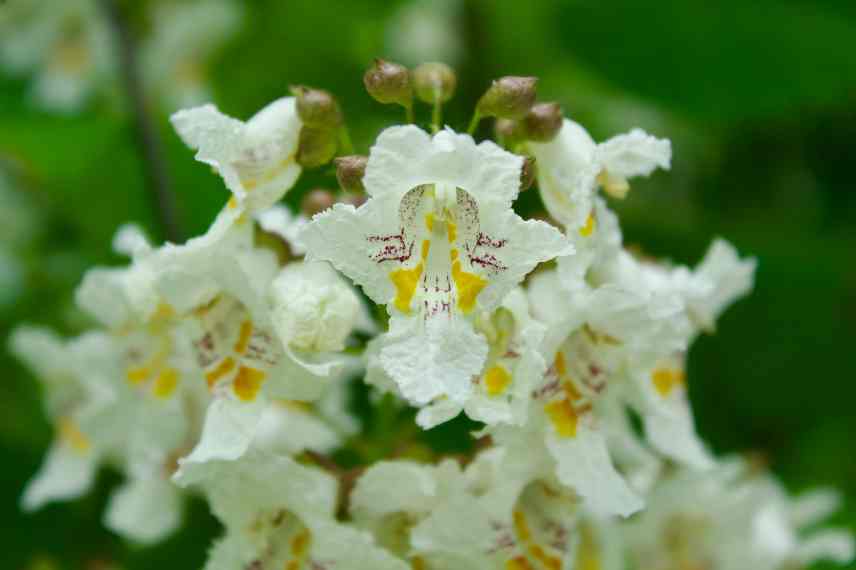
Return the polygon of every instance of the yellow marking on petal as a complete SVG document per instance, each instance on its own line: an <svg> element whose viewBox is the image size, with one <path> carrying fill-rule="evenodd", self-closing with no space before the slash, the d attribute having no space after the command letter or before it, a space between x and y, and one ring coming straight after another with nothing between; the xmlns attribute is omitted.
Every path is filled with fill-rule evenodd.
<svg viewBox="0 0 856 570"><path fill-rule="evenodd" d="M159 374L154 383L153 391L154 395L160 398L168 398L174 391L178 383L179 377L178 372L172 368L167 368Z"/></svg>
<svg viewBox="0 0 856 570"><path fill-rule="evenodd" d="M555 368L557 373L560 378L564 377L567 373L567 366L564 355L561 351L556 353L554 362Z"/></svg>
<svg viewBox="0 0 856 570"><path fill-rule="evenodd" d="M412 269L398 269L391 272L389 276L396 289L396 295L394 300L394 304L397 309L404 313L409 313L411 302L423 270L423 263L420 263Z"/></svg>
<svg viewBox="0 0 856 570"><path fill-rule="evenodd" d="M495 365L486 372L484 377L484 381L487 392L490 396L494 396L502 394L510 384L512 379L511 376L503 366L499 365Z"/></svg>
<svg viewBox="0 0 856 570"><path fill-rule="evenodd" d="M245 190L248 191L252 190L256 188L258 184L258 180L256 179L248 179L250 180L242 181L242 184Z"/></svg>
<svg viewBox="0 0 856 570"><path fill-rule="evenodd" d="M507 561L505 565L505 570L534 570L531 564L522 556L519 556L514 558Z"/></svg>
<svg viewBox="0 0 856 570"><path fill-rule="evenodd" d="M253 325L251 320L246 320L241 324L239 336L234 346L234 351L238 354L242 354L247 350L253 330Z"/></svg>
<svg viewBox="0 0 856 570"><path fill-rule="evenodd" d="M153 316L153 320L166 319L172 318L176 315L176 311L172 306L165 302L160 302Z"/></svg>
<svg viewBox="0 0 856 570"><path fill-rule="evenodd" d="M309 529L304 529L294 537L291 542L291 550L293 555L297 557L302 557L307 553L311 539L311 535Z"/></svg>
<svg viewBox="0 0 856 570"><path fill-rule="evenodd" d="M447 236L450 243L454 243L456 239L457 232L456 231L457 227L456 224L450 221L447 221L446 226L447 232Z"/></svg>
<svg viewBox="0 0 856 570"><path fill-rule="evenodd" d="M148 366L140 366L142 367L128 368L126 372L127 381L133 385L139 385L151 376L152 372Z"/></svg>
<svg viewBox="0 0 856 570"><path fill-rule="evenodd" d="M238 398L244 401L254 401L266 376L264 372L247 367L242 366L238 371L233 382L233 389Z"/></svg>
<svg viewBox="0 0 856 570"><path fill-rule="evenodd" d="M530 555L543 565L546 570L561 570L562 564L561 559L555 557L547 554L542 547L536 544L532 544L529 548Z"/></svg>
<svg viewBox="0 0 856 570"><path fill-rule="evenodd" d="M423 240L421 248L421 257L423 260L427 259L430 249L431 241L426 239L427 240Z"/></svg>
<svg viewBox="0 0 856 570"><path fill-rule="evenodd" d="M425 217L425 223L426 227L429 232L433 232L434 222L434 214L432 213L428 213Z"/></svg>
<svg viewBox="0 0 856 570"><path fill-rule="evenodd" d="M227 203L227 207L230 209L234 209L238 207L238 202L235 196L231 196Z"/></svg>
<svg viewBox="0 0 856 570"><path fill-rule="evenodd" d="M301 562L296 560L290 560L292 561L287 562L284 568L284 570L299 570Z"/></svg>
<svg viewBox="0 0 856 570"><path fill-rule="evenodd" d="M513 512L513 522L515 531L520 541L524 542L528 542L532 536L524 513L518 509Z"/></svg>
<svg viewBox="0 0 856 570"><path fill-rule="evenodd" d="M234 369L235 363L234 359L231 357L226 357L225 359L221 360L219 364L212 370L206 374L205 378L209 388L213 388L217 381L229 373Z"/></svg>
<svg viewBox="0 0 856 570"><path fill-rule="evenodd" d="M658 368L651 374L652 381L656 389L662 397L667 397L676 386L684 385L686 381L685 373L683 370L671 368Z"/></svg>
<svg viewBox="0 0 856 570"><path fill-rule="evenodd" d="M548 403L544 408L545 412L557 433L560 437L575 437L577 431L578 417L570 402L566 398Z"/></svg>
<svg viewBox="0 0 856 570"><path fill-rule="evenodd" d="M62 418L59 423L59 436L60 440L66 443L75 451L80 454L88 452L91 447L91 443L86 435L80 429L75 421L69 418Z"/></svg>
<svg viewBox="0 0 856 570"><path fill-rule="evenodd" d="M487 280L473 273L467 272L461 269L461 264L458 258L458 253L456 249L451 249L450 256L452 263L452 277L455 283L458 299L458 306L465 314L470 312L474 308L477 296L488 284Z"/></svg>
<svg viewBox="0 0 856 570"><path fill-rule="evenodd" d="M562 388L567 398L571 402L575 402L581 399L582 395L573 384L570 379L562 383Z"/></svg>
<svg viewBox="0 0 856 570"><path fill-rule="evenodd" d="M589 237L593 232L595 228L596 224L595 218L593 213L589 213L586 219L585 225L579 230L580 235L584 237Z"/></svg>
<svg viewBox="0 0 856 570"><path fill-rule="evenodd" d="M410 561L410 565L412 570L427 570L426 564L423 558L419 556L414 556Z"/></svg>

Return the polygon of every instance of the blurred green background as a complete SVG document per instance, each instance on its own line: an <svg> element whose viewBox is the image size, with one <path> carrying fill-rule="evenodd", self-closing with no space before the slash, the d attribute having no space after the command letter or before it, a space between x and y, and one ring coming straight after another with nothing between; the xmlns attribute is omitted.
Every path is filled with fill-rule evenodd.
<svg viewBox="0 0 856 570"><path fill-rule="evenodd" d="M325 88L339 96L360 154L384 125L402 119L399 110L374 103L362 90L361 75L374 56L410 59L422 55L412 22L435 21L441 42L436 48L459 72L459 91L446 113L447 123L462 129L480 92L498 75L538 75L540 99L560 101L567 115L585 124L598 141L637 126L674 142L673 170L636 183L627 201L612 204L621 214L627 243L678 262L696 263L713 236L722 235L759 260L756 291L725 314L715 335L702 337L691 350L689 379L699 430L718 453L758 450L794 492L816 485L834 485L846 493L846 510L835 519L856 531L856 460L854 454L856 383L856 191L853 170L856 165L856 4L851 0L786 0L521 2L510 0L448 0L428 2L248 0L243 28L210 63L216 103L227 113L244 119L297 83ZM25 287L17 301L0 312L0 338L20 320L51 325L71 335L87 325L73 309L71 294L86 267L122 261L110 252L110 238L119 224L133 220L160 236L145 187L130 120L116 92L96 100L79 116L61 117L38 110L26 97L27 80L0 79L0 157L13 171L37 215L28 221L32 238L16 248L25 261ZM4 352L0 352L5 378L0 385L0 565L4 568L130 568L199 568L217 526L201 503L193 505L183 532L157 547L138 549L126 545L98 525L109 492L120 478L104 471L96 493L73 503L52 506L27 517L16 506L22 487L36 469L51 437L33 378ZM183 226L188 236L202 232L228 197L219 178L195 160L167 125L168 111L153 101ZM329 169L305 176L288 200L295 203L312 187L336 185ZM145 2L128 3L137 18ZM534 194L521 201L522 209L533 208Z"/></svg>

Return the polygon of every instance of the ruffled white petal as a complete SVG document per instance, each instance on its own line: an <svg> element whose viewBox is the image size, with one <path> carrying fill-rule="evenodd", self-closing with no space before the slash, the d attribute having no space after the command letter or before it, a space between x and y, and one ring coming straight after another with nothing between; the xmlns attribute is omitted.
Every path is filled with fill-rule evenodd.
<svg viewBox="0 0 856 570"><path fill-rule="evenodd" d="M81 452L60 441L56 441L48 451L44 461L38 472L27 485L21 499L22 508L29 511L37 509L49 502L76 498L87 492L93 484L97 466L97 456L90 451Z"/></svg>
<svg viewBox="0 0 856 570"><path fill-rule="evenodd" d="M596 153L597 160L610 175L620 177L625 179L638 176L648 176L657 168L669 170L671 161L671 142L666 139L658 139L639 129L634 129L628 133L616 136L598 145Z"/></svg>
<svg viewBox="0 0 856 570"><path fill-rule="evenodd" d="M104 523L110 529L126 538L138 543L147 544L158 542L178 528L181 521L182 502L179 489L165 477L150 476L145 478L134 479L119 488L112 496L106 510Z"/></svg>

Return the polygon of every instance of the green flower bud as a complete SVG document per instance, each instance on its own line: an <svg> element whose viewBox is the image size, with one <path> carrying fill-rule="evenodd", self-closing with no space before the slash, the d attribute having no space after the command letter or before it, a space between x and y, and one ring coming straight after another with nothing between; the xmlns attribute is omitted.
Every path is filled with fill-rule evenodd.
<svg viewBox="0 0 856 570"><path fill-rule="evenodd" d="M301 209L302 213L309 217L313 216L318 213L322 212L331 207L337 202L333 193L325 189L318 188L312 190L305 196L301 202Z"/></svg>
<svg viewBox="0 0 856 570"><path fill-rule="evenodd" d="M456 76L453 70L446 64L434 62L421 64L413 70L412 75L413 86L417 97L422 101L429 104L444 103L453 97L456 87Z"/></svg>
<svg viewBox="0 0 856 570"><path fill-rule="evenodd" d="M377 101L384 104L398 104L406 108L412 106L413 92L409 70L401 65L376 58L374 64L364 75L363 80L368 93Z"/></svg>
<svg viewBox="0 0 856 570"><path fill-rule="evenodd" d="M306 168L312 168L320 166L327 163L334 158L337 148L337 132L333 130L303 126L300 131L298 144L297 161L300 165Z"/></svg>
<svg viewBox="0 0 856 570"><path fill-rule="evenodd" d="M559 104L554 102L535 104L527 114L524 120L526 135L527 139L538 142L548 142L554 139L562 127L563 121L563 115Z"/></svg>
<svg viewBox="0 0 856 570"><path fill-rule="evenodd" d="M515 120L524 118L534 103L536 96L536 88L537 78L531 77L506 76L494 81L491 86L480 99L477 106L477 113L484 118L490 116Z"/></svg>
<svg viewBox="0 0 856 570"><path fill-rule="evenodd" d="M304 86L296 86L291 88L291 92L297 99L296 105L298 116L304 125L314 128L336 129L343 124L343 116L340 108L334 97L328 92L323 90L308 88Z"/></svg>
<svg viewBox="0 0 856 570"><path fill-rule="evenodd" d="M520 186L520 192L527 190L532 186L536 176L536 162L534 157L525 157L520 176L521 181Z"/></svg>
<svg viewBox="0 0 856 570"><path fill-rule="evenodd" d="M367 157L358 155L352 155L335 158L334 163L336 166L336 176L341 188L347 192L360 193L364 191L364 187L362 181L365 171L368 159Z"/></svg>
<svg viewBox="0 0 856 570"><path fill-rule="evenodd" d="M522 122L509 119L497 119L494 126L496 137L505 147L510 147L526 139L526 133L525 128Z"/></svg>

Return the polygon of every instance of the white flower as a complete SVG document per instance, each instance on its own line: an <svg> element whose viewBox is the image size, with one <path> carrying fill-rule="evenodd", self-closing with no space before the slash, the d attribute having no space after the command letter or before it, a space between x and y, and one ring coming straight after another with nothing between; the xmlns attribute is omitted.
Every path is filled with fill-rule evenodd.
<svg viewBox="0 0 856 570"><path fill-rule="evenodd" d="M342 341L356 321L358 304L353 292L327 267L300 263L289 264L281 273L275 253L254 246L252 222L237 209L226 207L205 236L193 239L183 246L168 245L158 253L163 259L157 282L158 290L179 315L196 330L192 335L197 360L213 398L208 410L200 442L185 462L204 462L214 459L236 459L247 451L269 402L281 399L306 401L318 398L344 364L333 352L342 348Z"/></svg>
<svg viewBox="0 0 856 570"><path fill-rule="evenodd" d="M111 448L115 435L102 430L112 414L111 403L103 393L111 380L120 374L115 348L107 335L90 333L69 341L63 341L51 332L36 327L18 327L10 338L10 350L31 369L42 383L47 416L54 423L56 432L53 443L41 468L25 489L21 501L25 509L34 510L51 501L75 498L88 491L93 482L96 469Z"/></svg>
<svg viewBox="0 0 856 570"><path fill-rule="evenodd" d="M668 140L656 138L639 129L635 129L626 134L616 136L600 144L596 143L582 126L566 118L562 127L555 139L547 143L527 143L538 163L538 182L543 202L551 215L566 226L569 232L590 233L593 221L590 217L596 188L599 183L608 193L622 198L629 189L628 178L639 176L647 176L657 168L669 169L671 159L671 146Z"/></svg>
<svg viewBox="0 0 856 570"><path fill-rule="evenodd" d="M714 328L715 321L725 308L750 292L753 287L754 275L757 264L756 260L752 258L741 260L738 256L736 249L728 242L720 238L715 240L694 272L695 277L709 284L707 294L688 301L690 315L703 329L710 330Z"/></svg>
<svg viewBox="0 0 856 570"><path fill-rule="evenodd" d="M275 100L245 122L223 115L212 103L172 114L171 122L182 139L189 147L197 150L196 159L211 166L218 172L233 195L230 205L253 211L263 210L278 201L294 184L302 171L296 160L298 138L301 124L296 111L295 98L288 97Z"/></svg>
<svg viewBox="0 0 856 570"><path fill-rule="evenodd" d="M541 380L546 370L546 366L540 350L546 328L530 316L528 300L521 287L510 292L500 306L492 314L484 313L478 315L475 321L476 330L485 336L488 342L488 355L481 373L473 378L473 393L465 404L443 397L422 408L417 416L417 423L426 430L456 416L463 409L470 418L491 425L499 423L522 424L525 420L531 391Z"/></svg>
<svg viewBox="0 0 856 570"><path fill-rule="evenodd" d="M143 75L148 88L166 99L169 108L181 108L200 104L211 98L208 82L208 65L212 57L238 29L242 18L241 5L230 0L196 0L191 2L174 2L157 5L152 16L152 32L141 47L141 59Z"/></svg>
<svg viewBox="0 0 856 570"><path fill-rule="evenodd" d="M236 461L216 461L203 466L198 465L182 471L178 481L186 485L198 485L203 488L213 511L226 527L226 535L213 548L206 566L207 570L233 570L237 568L256 568L260 570L274 570L308 568L345 568L356 570L408 570L406 564L375 544L370 534L336 522L333 515L336 506L337 486L335 479L318 470L303 466L287 457L264 453L251 453Z"/></svg>
<svg viewBox="0 0 856 570"><path fill-rule="evenodd" d="M286 242L289 248L290 253L294 255L305 255L306 249L300 241L298 237L303 228L309 221L306 217L301 214L296 216L291 213L287 206L277 204L265 210L258 212L255 217L260 227L266 232L274 234Z"/></svg>
<svg viewBox="0 0 856 570"><path fill-rule="evenodd" d="M110 31L97 3L91 0L68 0L58 3L48 0L25 0L8 4L0 14L0 65L15 74L34 72L35 78L30 93L37 103L51 110L70 113L80 110L114 70L113 56L115 52Z"/></svg>
<svg viewBox="0 0 856 570"><path fill-rule="evenodd" d="M472 392L471 377L481 372L488 352L486 339L474 330L472 319L480 310L492 311L537 263L571 251L559 232L542 222L521 220L510 207L519 190L522 158L505 152L489 141L476 145L471 137L445 130L432 137L413 125L385 129L372 149L363 183L370 198L361 208L340 204L316 216L300 236L311 257L328 261L358 284L377 303L386 305L391 314L390 330L385 337L379 360L407 399L420 406L444 395L457 403L465 403Z"/></svg>
<svg viewBox="0 0 856 570"><path fill-rule="evenodd" d="M751 467L736 459L723 461L713 470L701 472L687 470L678 472L663 480L650 495L647 508L639 517L625 524L624 534L630 557L639 567L667 570L705 565L723 570L742 570L748 568L763 570L778 570L788 567L801 567L823 559L845 564L853 559L853 540L846 532L834 530L813 530L806 536L804 531L824 518L837 508L837 502L828 493L814 494L794 500L789 498L780 484L769 475L752 471Z"/></svg>

